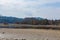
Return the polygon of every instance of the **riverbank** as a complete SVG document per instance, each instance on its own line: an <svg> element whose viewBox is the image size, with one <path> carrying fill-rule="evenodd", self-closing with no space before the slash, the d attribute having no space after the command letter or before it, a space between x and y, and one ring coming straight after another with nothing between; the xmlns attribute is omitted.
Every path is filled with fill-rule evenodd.
<svg viewBox="0 0 60 40"><path fill-rule="evenodd" d="M10 29L6 28L0 28L0 39L3 40L7 40L5 39L11 40L15 40L16 39L20 40L24 39L29 40L60 40L60 30L53 30L41 29L14 29L8 28Z"/></svg>

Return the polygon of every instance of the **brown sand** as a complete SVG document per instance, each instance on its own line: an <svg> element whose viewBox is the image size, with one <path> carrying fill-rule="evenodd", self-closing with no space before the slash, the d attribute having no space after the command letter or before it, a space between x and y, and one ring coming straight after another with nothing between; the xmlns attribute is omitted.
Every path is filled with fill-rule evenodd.
<svg viewBox="0 0 60 40"><path fill-rule="evenodd" d="M0 28L0 40L18 40L16 39L21 40L25 39L28 40L60 40L60 30L51 30L39 29L12 29L4 28Z"/></svg>

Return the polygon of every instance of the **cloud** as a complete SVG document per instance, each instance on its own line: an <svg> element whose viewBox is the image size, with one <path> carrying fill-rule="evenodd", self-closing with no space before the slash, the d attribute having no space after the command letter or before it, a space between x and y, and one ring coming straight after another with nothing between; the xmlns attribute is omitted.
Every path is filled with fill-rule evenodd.
<svg viewBox="0 0 60 40"><path fill-rule="evenodd" d="M60 17L60 10L59 12L60 8L60 0L0 0L0 14L4 15L9 16L21 17L32 16L39 16L45 18L52 19L55 18L53 19L58 18Z"/></svg>
<svg viewBox="0 0 60 40"><path fill-rule="evenodd" d="M41 5L41 7L57 7L55 8L60 7L60 2L55 2L57 3L50 3Z"/></svg>
<svg viewBox="0 0 60 40"><path fill-rule="evenodd" d="M37 10L33 13L33 15L38 17L39 16L40 17L42 17L50 19L59 19L60 18L59 14L60 16L60 10L59 12L60 8L52 8L48 7L50 8L41 8ZM38 15L38 16L37 16L37 15Z"/></svg>

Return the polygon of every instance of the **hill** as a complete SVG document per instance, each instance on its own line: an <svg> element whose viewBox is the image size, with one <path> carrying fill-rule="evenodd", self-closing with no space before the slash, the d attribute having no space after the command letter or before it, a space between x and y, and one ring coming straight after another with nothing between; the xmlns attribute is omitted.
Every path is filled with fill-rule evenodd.
<svg viewBox="0 0 60 40"><path fill-rule="evenodd" d="M29 21L32 22L31 20L41 20L43 18L34 17L22 18L10 17L4 16L0 16L0 23L19 23L17 22L21 23Z"/></svg>
<svg viewBox="0 0 60 40"><path fill-rule="evenodd" d="M13 17L1 16L0 17L0 23L11 23L20 22L24 19L23 18L19 18Z"/></svg>

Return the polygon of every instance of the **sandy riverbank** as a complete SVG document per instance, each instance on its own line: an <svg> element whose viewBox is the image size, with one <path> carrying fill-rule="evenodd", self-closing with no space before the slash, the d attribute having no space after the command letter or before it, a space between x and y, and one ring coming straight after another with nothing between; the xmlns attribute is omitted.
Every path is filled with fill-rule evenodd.
<svg viewBox="0 0 60 40"><path fill-rule="evenodd" d="M12 29L4 28L0 28L0 40L16 40L16 39L20 40L24 39L29 40L60 40L60 30L52 30L40 29Z"/></svg>

